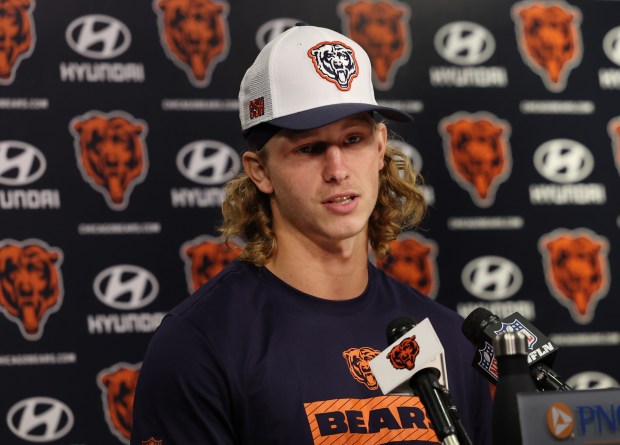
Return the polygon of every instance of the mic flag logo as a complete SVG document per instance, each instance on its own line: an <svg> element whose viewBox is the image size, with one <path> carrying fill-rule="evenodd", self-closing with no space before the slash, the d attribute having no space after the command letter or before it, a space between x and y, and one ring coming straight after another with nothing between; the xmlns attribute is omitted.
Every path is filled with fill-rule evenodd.
<svg viewBox="0 0 620 445"><path fill-rule="evenodd" d="M412 234L402 234L398 240L392 241L389 245L391 253L376 261L377 267L383 270L389 275L398 280L405 283L431 298L436 298L438 287L438 271L436 260L438 247L434 242Z"/></svg>
<svg viewBox="0 0 620 445"><path fill-rule="evenodd" d="M607 239L594 233L588 229L582 228L573 230L558 229L540 238L538 245L539 250L543 258L543 265L547 284L553 296L563 305L568 308L575 322L586 325L592 321L597 303L606 296L609 288L609 270L608 257L609 243Z"/></svg>
<svg viewBox="0 0 620 445"><path fill-rule="evenodd" d="M581 30L580 32L581 14L579 10L562 1L551 2L547 3L526 1L515 4L512 8L512 16L515 23L518 45L523 60L534 72L541 76L547 89L553 92L560 92L565 89L569 72L580 64L582 55Z"/></svg>
<svg viewBox="0 0 620 445"><path fill-rule="evenodd" d="M387 90L391 89L398 68L408 61L411 49L409 24L410 10L408 5L394 1L371 1L364 0L355 2L341 2L339 6L339 15L341 16L344 33L364 48L370 59L373 70L373 77L375 88L382 90Z"/></svg>
<svg viewBox="0 0 620 445"><path fill-rule="evenodd" d="M547 426L551 435L557 439L563 440L566 439L572 435L574 427L574 417L572 412L568 406L562 403L557 402L550 406L547 411Z"/></svg>
<svg viewBox="0 0 620 445"><path fill-rule="evenodd" d="M404 339L388 353L387 357L392 365L396 369L402 369L413 370L415 367L415 361L420 352L420 348L416 340L416 336L415 335Z"/></svg>
<svg viewBox="0 0 620 445"><path fill-rule="evenodd" d="M370 367L370 361L375 357L380 354L380 351L369 347L363 347L359 348L351 348L343 352L343 357L347 364L349 371L356 381L363 384L370 390L375 390L379 388L377 381Z"/></svg>
<svg viewBox="0 0 620 445"><path fill-rule="evenodd" d="M133 419L133 407L136 385L142 363L139 363L134 365L126 363L117 363L111 367L100 371L97 377L97 383L102 393L102 399L105 416L110 431L123 443L129 445L131 430Z"/></svg>
<svg viewBox="0 0 620 445"><path fill-rule="evenodd" d="M128 205L130 196L135 186L146 178L148 167L148 159L145 138L147 131L147 124L124 112L116 111L105 113L94 110L71 120L69 129L73 136L78 168L80 169L83 179L104 196L109 207L114 210L124 210Z"/></svg>
<svg viewBox="0 0 620 445"><path fill-rule="evenodd" d="M168 57L179 67L185 71L191 83L196 87L205 87L210 84L213 71L218 63L226 59L229 50L230 42L227 18L229 7L227 2L213 2L209 0L154 0L153 7L158 17L158 26L162 45Z"/></svg>
<svg viewBox="0 0 620 445"><path fill-rule="evenodd" d="M334 84L339 90L344 91L350 90L354 78L358 76L359 72L358 64L353 49L341 42L323 42L309 49L307 54L311 59L314 65L316 72L324 79Z"/></svg>
<svg viewBox="0 0 620 445"><path fill-rule="evenodd" d="M231 241L225 243L217 238L205 235L196 238L183 244L180 249L180 255L185 264L186 279L190 293L195 291L204 284L216 275L237 257L242 251L243 242L236 243Z"/></svg>
<svg viewBox="0 0 620 445"><path fill-rule="evenodd" d="M471 114L463 112L459 112L441 120L439 124L439 131L443 139L445 161L452 178L463 188L469 192L472 199L477 206L485 208L491 206L494 202L497 189L510 175L512 167L512 159L509 139L511 128L507 122L499 119L490 113L482 112Z"/></svg>
<svg viewBox="0 0 620 445"><path fill-rule="evenodd" d="M538 339L535 334L530 331L517 319L509 323L501 322L501 328L493 332L497 335L501 333L512 332L519 332L523 333L526 337L528 342L528 349L532 350Z"/></svg>
<svg viewBox="0 0 620 445"><path fill-rule="evenodd" d="M493 346L485 341L483 349L479 349L480 355L480 361L478 362L479 366L487 372L491 376L497 381L499 375L498 374L497 360L495 356L495 352Z"/></svg>
<svg viewBox="0 0 620 445"><path fill-rule="evenodd" d="M52 248L42 241L35 239L30 239L20 242L10 239L0 240L0 309L8 319L18 324L23 337L28 340L37 340L41 338L45 324L51 314L59 309L63 300L64 292L60 267L63 256L61 249Z"/></svg>
<svg viewBox="0 0 620 445"><path fill-rule="evenodd" d="M3 0L0 4L0 33L2 36L2 43L0 46L0 85L10 85L14 80L16 71L21 61L31 55L35 46L35 31L32 11L34 8L34 0Z"/></svg>

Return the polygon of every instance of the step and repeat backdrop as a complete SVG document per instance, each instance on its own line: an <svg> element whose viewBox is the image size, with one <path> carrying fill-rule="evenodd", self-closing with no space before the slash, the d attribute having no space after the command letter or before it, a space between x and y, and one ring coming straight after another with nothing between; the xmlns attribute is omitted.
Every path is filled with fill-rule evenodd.
<svg viewBox="0 0 620 445"><path fill-rule="evenodd" d="M312 2L197 0L0 0L0 443L127 444L132 421L133 392L147 343L165 313L220 270L237 252L223 249L217 236L224 183L239 171L244 142L239 131L237 92L242 76L262 46L279 33L301 21L338 30L359 42L371 55L378 101L414 114L415 123L393 125L394 138L424 177L429 214L419 230L403 234L380 267L464 316L481 305L503 318L518 310L558 346L553 367L577 389L618 386L620 260L617 241L620 233L620 2L588 0L552 1L354 0Z"/></svg>

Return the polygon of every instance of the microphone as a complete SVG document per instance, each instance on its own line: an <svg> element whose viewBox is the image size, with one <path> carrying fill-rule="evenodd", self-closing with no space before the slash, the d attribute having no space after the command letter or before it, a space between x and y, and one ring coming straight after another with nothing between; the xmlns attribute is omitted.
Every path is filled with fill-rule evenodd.
<svg viewBox="0 0 620 445"><path fill-rule="evenodd" d="M462 326L462 332L478 349L478 353L474 357L472 366L477 369L492 383L497 384L498 376L497 361L492 343L494 338L501 333L510 332L521 332L527 337L528 359L530 373L538 390L543 391L564 391L573 389L560 377L560 375L551 368L558 346L531 324L527 319L517 312L510 315L502 320L496 315L483 307L479 307L473 311L466 317Z"/></svg>
<svg viewBox="0 0 620 445"><path fill-rule="evenodd" d="M449 397L447 371L443 347L429 320L425 319L417 325L412 318L404 316L397 318L390 322L386 330L386 334L389 347L370 361L370 367L384 395L391 392L410 393L411 389L421 400L426 409L438 437L444 445L471 445L453 402ZM459 442L459 436L463 437L463 441Z"/></svg>

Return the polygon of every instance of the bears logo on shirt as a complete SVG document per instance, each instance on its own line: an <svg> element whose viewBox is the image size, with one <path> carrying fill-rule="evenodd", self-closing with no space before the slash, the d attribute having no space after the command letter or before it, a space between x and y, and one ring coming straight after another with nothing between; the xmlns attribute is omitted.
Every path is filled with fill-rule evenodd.
<svg viewBox="0 0 620 445"><path fill-rule="evenodd" d="M33 239L22 242L11 240L3 240L0 244L0 309L12 321L18 324L23 336L28 340L37 340L42 336L44 326L50 314L58 310L62 303L64 293L60 268L62 260L62 252L58 249L50 247L42 241Z"/></svg>
<svg viewBox="0 0 620 445"><path fill-rule="evenodd" d="M371 1L363 0L354 2L341 3L339 7L340 14L343 20L343 27L350 38L362 46L369 56L374 72L375 87L382 90L387 90L392 87L394 78L399 67L406 63L410 54L410 34L408 22L410 14L409 7L405 4L392 1Z"/></svg>
<svg viewBox="0 0 620 445"><path fill-rule="evenodd" d="M415 335L404 339L388 353L387 357L392 365L396 369L402 369L413 370L415 367L415 361L420 351Z"/></svg>
<svg viewBox="0 0 620 445"><path fill-rule="evenodd" d="M4 0L0 2L0 35L2 35L2 40L0 46L0 85L7 85L13 82L17 68L20 62L31 55L34 49L35 36L34 23L32 15L32 11L34 8L34 0Z"/></svg>
<svg viewBox="0 0 620 445"><path fill-rule="evenodd" d="M379 388L378 383L373 374L369 364L373 358L380 354L381 351L368 347L362 347L360 348L351 348L343 352L343 357L346 361L349 370L354 379L360 383L364 384L369 390L375 390Z"/></svg>
<svg viewBox="0 0 620 445"><path fill-rule="evenodd" d="M574 320L579 323L584 324L591 322L597 302L606 296L609 287L608 242L606 238L597 235L587 229L577 229L572 231L564 229L558 229L540 238L539 249L543 257L543 262L547 284L555 298L563 305L569 309Z"/></svg>
<svg viewBox="0 0 620 445"><path fill-rule="evenodd" d="M569 72L581 63L582 49L580 25L581 19L581 12L562 1L548 3L538 2L523 2L515 4L512 9L512 15L515 22L519 48L523 59L530 67L535 72L541 76L547 89L553 92L559 92L565 89Z"/></svg>
<svg viewBox="0 0 620 445"><path fill-rule="evenodd" d="M213 2L209 0L155 0L153 6L159 18L158 23L162 44L169 58L185 71L191 83L197 87L205 87L210 84L212 74L216 65L227 57L230 44L227 17L229 7L227 2Z"/></svg>

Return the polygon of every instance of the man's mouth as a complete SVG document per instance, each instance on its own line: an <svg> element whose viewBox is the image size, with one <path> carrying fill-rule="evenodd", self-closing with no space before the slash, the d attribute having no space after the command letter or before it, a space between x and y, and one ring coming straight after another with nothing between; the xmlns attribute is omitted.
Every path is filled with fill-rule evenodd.
<svg viewBox="0 0 620 445"><path fill-rule="evenodd" d="M342 204L347 203L352 201L357 197L354 195L349 195L345 196L342 196L332 199L325 201L328 203Z"/></svg>

